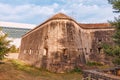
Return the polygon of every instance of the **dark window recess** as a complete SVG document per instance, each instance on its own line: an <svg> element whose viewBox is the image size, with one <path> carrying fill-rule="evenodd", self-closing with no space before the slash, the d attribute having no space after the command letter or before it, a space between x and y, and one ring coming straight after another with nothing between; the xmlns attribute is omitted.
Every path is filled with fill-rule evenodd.
<svg viewBox="0 0 120 80"><path fill-rule="evenodd" d="M66 54L67 49L63 49L63 53Z"/></svg>
<svg viewBox="0 0 120 80"><path fill-rule="evenodd" d="M92 52L92 49L90 49L90 52Z"/></svg>
<svg viewBox="0 0 120 80"><path fill-rule="evenodd" d="M56 60L59 56L58 53L55 53L55 58Z"/></svg>
<svg viewBox="0 0 120 80"><path fill-rule="evenodd" d="M101 44L102 42L102 40L100 38L98 41L98 44Z"/></svg>
<svg viewBox="0 0 120 80"><path fill-rule="evenodd" d="M88 55L88 53L85 54Z"/></svg>
<svg viewBox="0 0 120 80"><path fill-rule="evenodd" d="M46 36L45 39L46 41L48 38L48 36Z"/></svg>
<svg viewBox="0 0 120 80"><path fill-rule="evenodd" d="M64 59L67 59L69 57L65 54L63 55Z"/></svg>
<svg viewBox="0 0 120 80"><path fill-rule="evenodd" d="M97 41L101 42L103 40L100 39Z"/></svg>
<svg viewBox="0 0 120 80"><path fill-rule="evenodd" d="M87 50L85 47L85 52Z"/></svg>
<svg viewBox="0 0 120 80"><path fill-rule="evenodd" d="M72 40L75 38L71 37L71 41Z"/></svg>
<svg viewBox="0 0 120 80"><path fill-rule="evenodd" d="M98 48L98 52L100 53L102 48Z"/></svg>
<svg viewBox="0 0 120 80"><path fill-rule="evenodd" d="M66 59L68 58L67 53L67 49L63 49L63 58Z"/></svg>
<svg viewBox="0 0 120 80"><path fill-rule="evenodd" d="M81 55L79 55L79 60L81 57Z"/></svg>

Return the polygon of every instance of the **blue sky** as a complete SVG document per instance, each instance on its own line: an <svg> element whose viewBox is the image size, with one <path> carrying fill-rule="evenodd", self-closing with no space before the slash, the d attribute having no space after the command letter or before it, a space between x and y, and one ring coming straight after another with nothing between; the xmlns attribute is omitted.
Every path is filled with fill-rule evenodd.
<svg viewBox="0 0 120 80"><path fill-rule="evenodd" d="M118 14L112 12L113 10L111 5L109 4L108 4L107 0L74 0L0 0L0 21L4 21L15 22L22 23L37 24L37 25L43 22L49 18L50 17L57 13L61 12L66 14L72 17L76 20L81 23L98 23L107 22L109 20L113 20L115 16L118 16Z"/></svg>

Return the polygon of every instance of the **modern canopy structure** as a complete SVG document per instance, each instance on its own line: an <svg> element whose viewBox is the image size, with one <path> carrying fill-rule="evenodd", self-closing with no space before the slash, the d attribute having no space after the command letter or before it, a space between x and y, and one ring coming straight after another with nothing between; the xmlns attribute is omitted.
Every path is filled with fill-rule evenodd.
<svg viewBox="0 0 120 80"><path fill-rule="evenodd" d="M14 46L19 47L20 45L20 43L22 35L23 35L35 27L35 25L28 24L16 23L10 22L6 22L0 21L0 28L1 28L3 33L8 34L8 39L12 40L12 43L10 44L16 45Z"/></svg>

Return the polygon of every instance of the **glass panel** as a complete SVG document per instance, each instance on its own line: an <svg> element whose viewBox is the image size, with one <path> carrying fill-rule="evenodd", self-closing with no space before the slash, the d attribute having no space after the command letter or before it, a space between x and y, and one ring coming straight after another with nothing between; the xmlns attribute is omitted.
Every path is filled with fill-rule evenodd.
<svg viewBox="0 0 120 80"><path fill-rule="evenodd" d="M8 35L8 37L13 38L22 38L20 37L29 31L31 30L29 29L17 28L13 28L5 27L1 27L3 32L3 33L7 33Z"/></svg>

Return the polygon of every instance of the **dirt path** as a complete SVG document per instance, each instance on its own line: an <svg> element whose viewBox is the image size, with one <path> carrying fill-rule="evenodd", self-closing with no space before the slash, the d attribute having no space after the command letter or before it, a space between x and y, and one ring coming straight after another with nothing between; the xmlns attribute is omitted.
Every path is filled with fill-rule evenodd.
<svg viewBox="0 0 120 80"><path fill-rule="evenodd" d="M19 53L9 53L7 57L6 55L6 58L13 59L18 59L18 57Z"/></svg>

